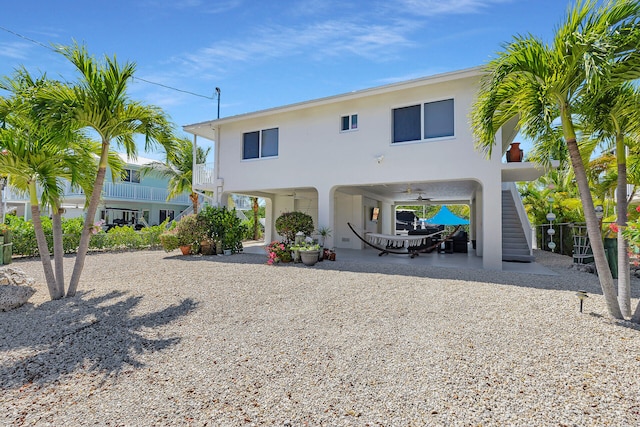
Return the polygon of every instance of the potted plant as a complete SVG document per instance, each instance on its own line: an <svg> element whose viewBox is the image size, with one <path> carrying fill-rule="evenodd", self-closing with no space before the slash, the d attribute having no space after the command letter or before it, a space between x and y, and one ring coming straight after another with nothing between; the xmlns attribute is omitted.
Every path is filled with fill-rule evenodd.
<svg viewBox="0 0 640 427"><path fill-rule="evenodd" d="M268 255L267 264L272 265L281 262L286 263L291 261L291 252L286 246L283 242L274 241L267 245L265 249Z"/></svg>
<svg viewBox="0 0 640 427"><path fill-rule="evenodd" d="M324 248L327 237L331 237L332 230L330 228L326 227L320 227L317 231L318 234L320 238L319 239L320 251L319 258L319 262L320 260L321 262L324 257Z"/></svg>
<svg viewBox="0 0 640 427"><path fill-rule="evenodd" d="M277 218L275 224L276 232L285 238L285 243L290 244L295 241L295 237L297 233L302 232L304 236L309 236L314 230L313 220L311 216L302 212L295 211L291 212L285 212Z"/></svg>
<svg viewBox="0 0 640 427"><path fill-rule="evenodd" d="M299 252L302 263L308 266L313 266L318 260L320 252L320 245L311 243L306 244L299 247Z"/></svg>
<svg viewBox="0 0 640 427"><path fill-rule="evenodd" d="M186 255L190 253L193 245L198 245L204 236L200 222L197 219L196 215L191 214L183 217L177 224L174 230L179 246L183 254Z"/></svg>

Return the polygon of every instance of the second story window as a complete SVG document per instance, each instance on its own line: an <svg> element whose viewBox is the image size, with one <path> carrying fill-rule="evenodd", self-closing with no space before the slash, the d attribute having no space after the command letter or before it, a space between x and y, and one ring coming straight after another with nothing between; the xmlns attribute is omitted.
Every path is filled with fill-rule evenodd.
<svg viewBox="0 0 640 427"><path fill-rule="evenodd" d="M358 127L358 115L356 114L351 115L342 116L341 119L341 131L345 132L343 131L356 130Z"/></svg>
<svg viewBox="0 0 640 427"><path fill-rule="evenodd" d="M394 109L392 118L393 122L393 143L413 141L417 141L429 139L454 136L454 99L447 99L439 101L432 102Z"/></svg>
<svg viewBox="0 0 640 427"><path fill-rule="evenodd" d="M122 182L140 183L140 174L139 170L129 169L124 169L122 172Z"/></svg>
<svg viewBox="0 0 640 427"><path fill-rule="evenodd" d="M279 130L278 128L272 128L259 131L249 132L243 134L243 160L278 156Z"/></svg>

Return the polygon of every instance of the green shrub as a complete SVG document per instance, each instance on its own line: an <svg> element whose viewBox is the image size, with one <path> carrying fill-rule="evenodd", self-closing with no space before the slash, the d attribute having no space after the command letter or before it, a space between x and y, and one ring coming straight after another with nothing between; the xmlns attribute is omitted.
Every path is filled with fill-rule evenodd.
<svg viewBox="0 0 640 427"><path fill-rule="evenodd" d="M313 219L310 215L297 211L289 212L284 213L277 218L275 224L276 231L279 235L283 236L288 244L295 241L295 236L298 232L302 232L306 236L310 236L314 229Z"/></svg>
<svg viewBox="0 0 640 427"><path fill-rule="evenodd" d="M156 249L161 247L160 236L166 229L166 221L165 223L158 225L147 227L142 228L139 232L141 237L143 246L148 247L152 249Z"/></svg>
<svg viewBox="0 0 640 427"><path fill-rule="evenodd" d="M112 227L107 233L107 243L109 247L116 249L138 249L142 247L142 239L139 233L135 231L132 226L123 226L119 227Z"/></svg>
<svg viewBox="0 0 640 427"><path fill-rule="evenodd" d="M167 252L173 251L179 247L179 241L176 233L172 230L162 233L159 237L160 243L163 249Z"/></svg>
<svg viewBox="0 0 640 427"><path fill-rule="evenodd" d="M35 236L35 231L33 225L30 221L26 221L21 217L10 215L6 217L7 226L13 231L13 255L37 256L39 253ZM43 227L46 231L48 223L49 234L51 234L51 222L47 217L42 218Z"/></svg>
<svg viewBox="0 0 640 427"><path fill-rule="evenodd" d="M254 236L253 235L253 221L252 219L242 220L242 226L244 227L245 231L243 236L243 240L253 240ZM264 227L259 222L258 227L258 239L262 238L264 234Z"/></svg>
<svg viewBox="0 0 640 427"><path fill-rule="evenodd" d="M226 207L218 207L206 206L197 215L203 229L205 235L216 241L221 241L224 249L230 249L234 252L242 251L242 241L246 233L246 229L241 220L237 217L235 208L229 211Z"/></svg>

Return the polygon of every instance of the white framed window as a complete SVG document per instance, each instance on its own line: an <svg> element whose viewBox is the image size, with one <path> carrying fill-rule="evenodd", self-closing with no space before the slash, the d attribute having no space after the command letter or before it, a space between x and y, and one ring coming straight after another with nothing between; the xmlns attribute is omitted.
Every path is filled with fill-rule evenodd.
<svg viewBox="0 0 640 427"><path fill-rule="evenodd" d="M358 114L349 114L351 115L347 115L341 116L340 124L341 128L340 127L342 133L343 132L353 130L357 130L358 126Z"/></svg>
<svg viewBox="0 0 640 427"><path fill-rule="evenodd" d="M123 182L138 183L140 183L140 172L139 170L131 169L123 169L121 178Z"/></svg>
<svg viewBox="0 0 640 427"><path fill-rule="evenodd" d="M279 136L279 128L272 128L259 131L247 132L243 134L243 152L242 159L244 160L278 156Z"/></svg>
<svg viewBox="0 0 640 427"><path fill-rule="evenodd" d="M454 136L455 129L454 124L454 99L446 99L438 101L398 108L394 108L392 112L392 131L393 143L398 143Z"/></svg>

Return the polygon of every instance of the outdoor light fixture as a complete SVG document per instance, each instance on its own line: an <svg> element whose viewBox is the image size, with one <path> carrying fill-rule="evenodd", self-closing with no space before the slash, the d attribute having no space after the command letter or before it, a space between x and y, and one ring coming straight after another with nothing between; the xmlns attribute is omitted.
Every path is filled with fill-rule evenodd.
<svg viewBox="0 0 640 427"><path fill-rule="evenodd" d="M554 213L553 212L549 212L546 216L546 218L549 222L549 228L546 233L550 236L550 241L548 244L549 250L550 248L553 253L556 246L556 245L553 241L553 235L555 234L555 230L553 228L553 221L555 221L556 217Z"/></svg>
<svg viewBox="0 0 640 427"><path fill-rule="evenodd" d="M382 163L382 162L384 159L384 155L378 155L376 158L376 160L378 164Z"/></svg>
<svg viewBox="0 0 640 427"><path fill-rule="evenodd" d="M599 205L595 207L595 209L596 217L600 220L602 219L604 215L604 211L602 206L600 205Z"/></svg>
<svg viewBox="0 0 640 427"><path fill-rule="evenodd" d="M583 290L579 290L576 294L576 295L580 301L580 313L584 312L583 311L583 303L586 298L588 298L587 292Z"/></svg>

